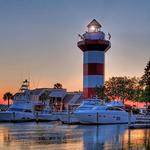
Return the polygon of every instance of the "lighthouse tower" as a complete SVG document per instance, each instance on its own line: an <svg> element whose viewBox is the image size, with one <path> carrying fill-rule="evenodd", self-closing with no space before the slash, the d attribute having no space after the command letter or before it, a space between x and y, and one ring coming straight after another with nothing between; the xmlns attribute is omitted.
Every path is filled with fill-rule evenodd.
<svg viewBox="0 0 150 150"><path fill-rule="evenodd" d="M101 24L94 19L87 25L88 29L89 30L82 35L79 35L81 39L77 44L79 48L83 51L83 89L84 97L86 98L90 98L97 95L96 94L95 88L98 87L104 86L104 75L105 57L105 53L110 47L111 46L110 41L105 39L105 33L101 31ZM110 34L109 37L110 39Z"/></svg>

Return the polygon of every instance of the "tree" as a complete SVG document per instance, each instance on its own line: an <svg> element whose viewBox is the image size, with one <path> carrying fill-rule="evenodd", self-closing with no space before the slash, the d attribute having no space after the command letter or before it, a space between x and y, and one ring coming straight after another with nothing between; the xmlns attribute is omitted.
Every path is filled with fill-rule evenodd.
<svg viewBox="0 0 150 150"><path fill-rule="evenodd" d="M46 91L39 96L39 100L43 102L42 103L48 100L49 100L49 93Z"/></svg>
<svg viewBox="0 0 150 150"><path fill-rule="evenodd" d="M3 96L3 98L5 101L8 100L8 109L10 105L10 100L14 99L13 98L13 94L9 92L6 92Z"/></svg>
<svg viewBox="0 0 150 150"><path fill-rule="evenodd" d="M138 85L138 79L134 77L132 78L126 77L127 76L123 77L113 77L109 79L109 80L105 82L105 89L106 95L113 98L114 99L116 98L124 100L127 99L134 99L135 95L135 91Z"/></svg>
<svg viewBox="0 0 150 150"><path fill-rule="evenodd" d="M61 83L57 83L55 84L54 85L54 89L62 89L62 87L63 87Z"/></svg>
<svg viewBox="0 0 150 150"><path fill-rule="evenodd" d="M143 93L143 99L146 103L149 102L150 102L150 85L147 85Z"/></svg>
<svg viewBox="0 0 150 150"><path fill-rule="evenodd" d="M144 70L144 75L142 77L141 83L145 88L145 89L143 93L143 99L142 97L143 101L147 102L145 103L150 102L150 60L149 60Z"/></svg>
<svg viewBox="0 0 150 150"><path fill-rule="evenodd" d="M138 84L135 88L134 90L133 99L137 101L143 101L143 97L144 87L139 84L141 83L138 83Z"/></svg>
<svg viewBox="0 0 150 150"><path fill-rule="evenodd" d="M96 95L101 99L107 98L106 97L105 90L105 86L96 86L95 91L96 91Z"/></svg>
<svg viewBox="0 0 150 150"><path fill-rule="evenodd" d="M149 60L144 70L144 75L142 77L142 81L145 86L149 86L150 84L150 60Z"/></svg>

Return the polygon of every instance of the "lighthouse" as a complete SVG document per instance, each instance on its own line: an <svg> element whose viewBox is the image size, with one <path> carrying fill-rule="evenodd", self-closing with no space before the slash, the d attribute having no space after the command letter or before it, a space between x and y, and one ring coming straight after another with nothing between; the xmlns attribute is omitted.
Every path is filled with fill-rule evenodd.
<svg viewBox="0 0 150 150"><path fill-rule="evenodd" d="M101 27L102 27L100 23L94 19L87 25L88 31L83 34L84 35L79 35L81 39L77 44L78 47L82 50L83 54L83 93L85 98L90 98L94 96L96 96L96 87L100 87L104 86L105 68L105 53L111 46L111 45L110 41L105 39L105 33L101 31ZM109 35L108 34L110 40L110 33Z"/></svg>

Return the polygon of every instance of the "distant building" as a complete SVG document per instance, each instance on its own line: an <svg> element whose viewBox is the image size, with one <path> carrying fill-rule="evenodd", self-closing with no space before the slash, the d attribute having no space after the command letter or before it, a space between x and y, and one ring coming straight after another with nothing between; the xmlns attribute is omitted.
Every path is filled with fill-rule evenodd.
<svg viewBox="0 0 150 150"><path fill-rule="evenodd" d="M29 90L29 89L23 92L16 93L14 96L13 101L14 103L27 101L35 103L41 103L40 98L41 95L46 92L48 93L48 99L43 103L48 104L53 106L54 111L60 111L64 110L68 108L68 105L79 104L82 100L82 92L67 92L67 90L62 88L63 89L46 88L36 88L38 89Z"/></svg>

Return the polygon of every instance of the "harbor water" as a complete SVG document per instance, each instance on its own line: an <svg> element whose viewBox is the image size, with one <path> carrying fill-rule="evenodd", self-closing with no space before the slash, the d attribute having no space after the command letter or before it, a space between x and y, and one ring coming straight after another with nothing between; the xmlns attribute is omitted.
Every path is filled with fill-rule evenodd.
<svg viewBox="0 0 150 150"><path fill-rule="evenodd" d="M93 125L65 125L58 122L53 122L37 123L32 122L28 123L0 123L0 150L118 150L122 149L129 150L127 149L140 150L150 150L150 129L128 129L128 126L123 124L121 125L98 125L100 126Z"/></svg>

